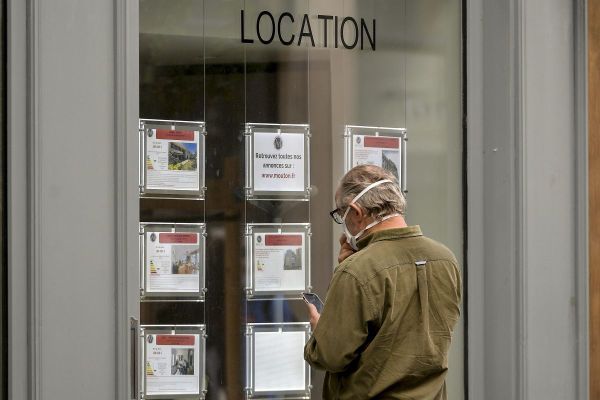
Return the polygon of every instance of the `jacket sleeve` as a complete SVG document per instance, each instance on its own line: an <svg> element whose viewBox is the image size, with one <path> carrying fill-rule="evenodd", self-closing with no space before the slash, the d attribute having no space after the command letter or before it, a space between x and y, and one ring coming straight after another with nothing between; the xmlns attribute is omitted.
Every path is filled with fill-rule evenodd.
<svg viewBox="0 0 600 400"><path fill-rule="evenodd" d="M332 280L321 316L312 336L305 346L304 356L306 361L313 367L335 373L344 371L359 355L368 338L368 323L376 318L372 297L366 288L352 275L343 271L335 274Z"/></svg>

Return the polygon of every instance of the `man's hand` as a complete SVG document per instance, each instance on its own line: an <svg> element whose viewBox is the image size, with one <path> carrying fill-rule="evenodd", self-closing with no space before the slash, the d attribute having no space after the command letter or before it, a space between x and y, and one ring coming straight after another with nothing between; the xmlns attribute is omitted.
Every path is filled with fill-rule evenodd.
<svg viewBox="0 0 600 400"><path fill-rule="evenodd" d="M306 302L309 312L311 328L314 331L316 327L320 317L320 315L314 305Z"/></svg>
<svg viewBox="0 0 600 400"><path fill-rule="evenodd" d="M355 252L348 243L347 243L345 234L342 234L339 240L340 246L340 251L338 257L338 262L340 263Z"/></svg>

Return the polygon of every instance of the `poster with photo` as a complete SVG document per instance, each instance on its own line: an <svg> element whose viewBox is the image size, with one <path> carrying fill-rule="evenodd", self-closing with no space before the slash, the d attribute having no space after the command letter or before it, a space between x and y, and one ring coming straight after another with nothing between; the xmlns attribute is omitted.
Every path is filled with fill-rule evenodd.
<svg viewBox="0 0 600 400"><path fill-rule="evenodd" d="M200 288L199 275L201 271L203 260L200 243L200 232L153 232L145 232L146 242L145 248L146 254L145 266L146 270L146 292L198 292Z"/></svg>
<svg viewBox="0 0 600 400"><path fill-rule="evenodd" d="M306 289L305 248L305 235L301 233L255 233L253 237L254 243L254 258L253 262L254 284L254 290L258 292L295 291L301 291Z"/></svg>
<svg viewBox="0 0 600 400"><path fill-rule="evenodd" d="M402 175L401 166L401 138L397 137L361 135L353 135L353 163L352 167L365 164L372 164L383 168L390 172L400 181Z"/></svg>
<svg viewBox="0 0 600 400"><path fill-rule="evenodd" d="M145 386L146 395L187 394L198 394L200 390L200 334L147 334L145 338L146 353L145 368Z"/></svg>
<svg viewBox="0 0 600 400"><path fill-rule="evenodd" d="M302 331L294 331L290 332L256 332L254 340L254 391L259 392L296 391L304 391L306 387L306 364L304 358L304 346L306 342L306 334Z"/></svg>
<svg viewBox="0 0 600 400"><path fill-rule="evenodd" d="M199 190L200 175L199 168L200 132L189 130L149 129L146 133L146 157L145 161L146 175L146 189L179 190Z"/></svg>
<svg viewBox="0 0 600 400"><path fill-rule="evenodd" d="M305 150L305 134L300 134L269 132L255 132L253 136L253 147L254 151L253 158L253 191L302 192L306 190L305 183L305 171L306 167Z"/></svg>

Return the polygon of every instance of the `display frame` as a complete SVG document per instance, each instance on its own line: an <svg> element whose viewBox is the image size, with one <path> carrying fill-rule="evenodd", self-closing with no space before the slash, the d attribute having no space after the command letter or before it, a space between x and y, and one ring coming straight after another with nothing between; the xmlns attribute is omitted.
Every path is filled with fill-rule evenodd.
<svg viewBox="0 0 600 400"><path fill-rule="evenodd" d="M274 333L281 332L304 332L305 336L305 343L309 340L312 333L310 323L308 322L291 322L287 323L250 323L246 324L246 387L246 399L257 399L265 397L271 398L275 396L284 399L310 399L312 387L311 380L311 369L308 363L304 360L305 368L304 374L305 380L305 386L303 390L281 390L257 391L255 388L255 333L260 332Z"/></svg>
<svg viewBox="0 0 600 400"><path fill-rule="evenodd" d="M139 146L140 150L139 159L139 194L141 198L166 198L173 199L204 200L206 189L205 173L206 147L206 124L202 121L191 121L148 119L139 119ZM165 129L182 131L185 130L191 130L195 132L199 132L198 139L197 161L198 175L198 190L186 189L160 188L149 188L148 183L146 159L148 152L147 139L148 141L148 131L154 129Z"/></svg>
<svg viewBox="0 0 600 400"><path fill-rule="evenodd" d="M140 298L141 302L171 300L178 301L185 300L204 301L207 290L206 283L206 223L177 223L155 222L143 222L139 224L139 237ZM200 262L200 270L198 274L198 291L154 291L148 290L148 283L147 264L146 266L147 255L146 234L150 232L167 233L198 233L199 249L201 253Z"/></svg>
<svg viewBox="0 0 600 400"><path fill-rule="evenodd" d="M263 123L246 123L244 127L245 149L245 194L246 200L284 200L307 201L310 199L311 186L310 181L310 138L311 136L309 124L285 124ZM258 132L270 133L297 134L304 135L304 189L300 191L257 190L255 187L254 164L255 134Z"/></svg>
<svg viewBox="0 0 600 400"><path fill-rule="evenodd" d="M302 299L301 294L303 291L308 292L312 292L311 279L311 240L312 232L310 223L252 223L246 225L246 229L245 233L247 254L246 259L246 296L248 300L258 300L271 299L277 296L282 296L285 298ZM255 247L254 234L302 234L304 237L304 254L305 266L304 277L305 283L303 288L299 290L256 290L256 276L254 271L255 263Z"/></svg>
<svg viewBox="0 0 600 400"><path fill-rule="evenodd" d="M408 141L406 128L377 127L371 126L347 125L344 128L344 162L345 172L349 171L354 166L354 156L355 140L356 136L391 137L400 139L400 159L401 172L399 177L399 183L402 191L405 195L408 193L407 186L407 145Z"/></svg>
<svg viewBox="0 0 600 400"><path fill-rule="evenodd" d="M200 400L206 398L207 388L205 377L206 371L206 344L207 332L205 324L197 324L195 325L140 325L139 329L140 357L139 361L142 368L139 369L140 395L140 399L170 399L193 400ZM146 394L147 384L146 364L147 360L147 351L146 347L148 335L198 335L199 343L199 348L201 355L199 364L200 370L198 374L198 393L189 394L189 393Z"/></svg>

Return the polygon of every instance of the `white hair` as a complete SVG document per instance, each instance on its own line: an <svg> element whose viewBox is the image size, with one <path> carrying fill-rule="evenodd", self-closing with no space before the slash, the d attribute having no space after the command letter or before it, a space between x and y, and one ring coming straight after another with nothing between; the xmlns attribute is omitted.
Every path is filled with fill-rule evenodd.
<svg viewBox="0 0 600 400"><path fill-rule="evenodd" d="M391 181L379 185L375 187L367 192L357 200L356 204L362 208L368 216L375 218L380 218L392 214L398 213L404 215L406 207L406 200L394 175L386 170L375 165L360 165L353 168L344 175L339 184L336 194L336 205L340 210L344 210L357 195L368 186L373 183L378 181L387 179Z"/></svg>

